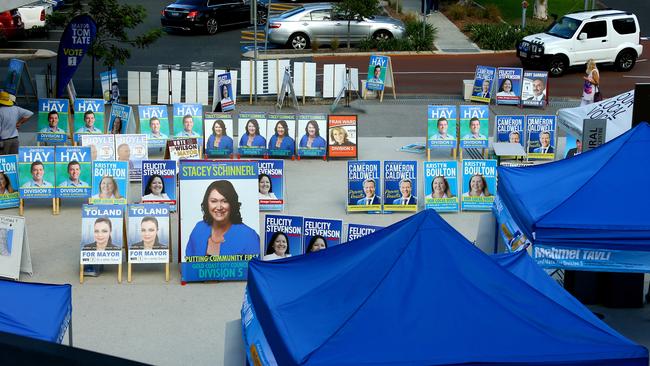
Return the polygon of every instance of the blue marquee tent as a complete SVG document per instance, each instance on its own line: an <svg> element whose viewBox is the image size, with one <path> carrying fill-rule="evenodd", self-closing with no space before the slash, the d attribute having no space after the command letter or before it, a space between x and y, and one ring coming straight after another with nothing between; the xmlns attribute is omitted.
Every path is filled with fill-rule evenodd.
<svg viewBox="0 0 650 366"><path fill-rule="evenodd" d="M644 347L634 344L596 318L523 255L518 253L493 257L487 256L456 231L432 210L427 210L363 238L319 252L270 262L252 261L249 266L247 294L242 311L242 320L249 357L260 359L263 364L296 365L457 365L648 365L648 352Z"/></svg>

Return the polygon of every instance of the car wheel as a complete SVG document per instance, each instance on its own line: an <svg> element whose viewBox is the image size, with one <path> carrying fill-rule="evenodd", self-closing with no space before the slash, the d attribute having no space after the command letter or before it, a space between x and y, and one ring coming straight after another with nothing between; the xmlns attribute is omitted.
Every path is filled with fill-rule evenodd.
<svg viewBox="0 0 650 366"><path fill-rule="evenodd" d="M206 23L206 31L209 35L213 35L217 33L218 29L218 23L216 19L214 18L209 18Z"/></svg>
<svg viewBox="0 0 650 366"><path fill-rule="evenodd" d="M308 36L302 33L299 33L292 35L289 41L289 45L294 49L299 50L303 50L308 47L309 47L310 42Z"/></svg>
<svg viewBox="0 0 650 366"><path fill-rule="evenodd" d="M553 56L550 61L549 64L549 72L551 76L558 77L562 75L566 70L568 65L568 63L565 57L563 56Z"/></svg>
<svg viewBox="0 0 650 366"><path fill-rule="evenodd" d="M615 65L618 71L630 71L634 67L636 60L636 53L630 50L624 50L620 52L615 61Z"/></svg>
<svg viewBox="0 0 650 366"><path fill-rule="evenodd" d="M383 30L382 30L375 32L375 34L373 36L374 39L378 41L386 41L393 38L393 36L390 32Z"/></svg>
<svg viewBox="0 0 650 366"><path fill-rule="evenodd" d="M258 25L265 25L267 20L267 13L266 9L261 9L257 11L257 19Z"/></svg>

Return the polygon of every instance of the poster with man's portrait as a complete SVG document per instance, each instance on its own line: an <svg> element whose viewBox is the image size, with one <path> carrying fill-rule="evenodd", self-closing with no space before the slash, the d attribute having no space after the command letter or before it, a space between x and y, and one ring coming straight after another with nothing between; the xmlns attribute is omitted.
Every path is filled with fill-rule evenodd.
<svg viewBox="0 0 650 366"><path fill-rule="evenodd" d="M240 112L238 120L238 131L239 135L238 154L242 156L262 156L267 154L267 142L265 135L267 128L266 113L262 113Z"/></svg>
<svg viewBox="0 0 650 366"><path fill-rule="evenodd" d="M195 137L201 139L203 135L202 133L203 129L203 107L201 104L181 103L173 103L173 130L175 138Z"/></svg>
<svg viewBox="0 0 650 366"><path fill-rule="evenodd" d="M527 147L528 157L532 159L553 160L555 156L556 144L556 115L527 115L526 118L527 133L528 137L527 142Z"/></svg>
<svg viewBox="0 0 650 366"><path fill-rule="evenodd" d="M18 155L0 155L0 209L19 207L20 199L18 173Z"/></svg>
<svg viewBox="0 0 650 366"><path fill-rule="evenodd" d="M356 158L358 155L357 141L358 125L358 115L328 115L327 131L328 141L328 158Z"/></svg>
<svg viewBox="0 0 650 366"><path fill-rule="evenodd" d="M298 114L298 124L296 136L298 144L297 149L298 156L303 157L322 157L326 156L327 150L327 115L323 114Z"/></svg>
<svg viewBox="0 0 650 366"><path fill-rule="evenodd" d="M122 263L122 250L124 242L123 233L123 224L124 210L123 206L115 205L90 205L86 204L82 206L81 241L81 247L80 264L84 265L99 264L118 264Z"/></svg>
<svg viewBox="0 0 650 366"><path fill-rule="evenodd" d="M428 105L427 124L428 148L457 148L457 107L454 105Z"/></svg>
<svg viewBox="0 0 650 366"><path fill-rule="evenodd" d="M129 177L130 181L140 181L141 177L142 161L148 159L148 142L150 141L145 134L124 134L122 135L115 135L115 142L116 160L128 162L129 172Z"/></svg>
<svg viewBox="0 0 650 366"><path fill-rule="evenodd" d="M386 77L386 73L389 63L389 57L385 56L371 55L370 57L368 69L368 77L366 83L366 89L372 91L379 91L384 90L385 83Z"/></svg>
<svg viewBox="0 0 650 366"><path fill-rule="evenodd" d="M496 184L497 160L473 160L469 159L462 162L463 176L462 185L461 210L466 211L490 211L494 201L494 196L496 193Z"/></svg>
<svg viewBox="0 0 650 366"><path fill-rule="evenodd" d="M417 165L417 161L384 161L384 171L383 175L384 187L384 212L397 211L405 212L410 211L417 211L418 204Z"/></svg>
<svg viewBox="0 0 650 366"><path fill-rule="evenodd" d="M493 95L494 82L496 78L496 67L477 65L474 80L472 92L470 97L470 101L480 102L489 104Z"/></svg>
<svg viewBox="0 0 650 366"><path fill-rule="evenodd" d="M381 161L348 161L347 167L348 175L347 211L351 212L380 212L382 208L381 164Z"/></svg>
<svg viewBox="0 0 650 366"><path fill-rule="evenodd" d="M343 224L342 220L319 218L304 218L303 223L303 247L306 254L309 254L335 246L342 243L342 238Z"/></svg>
<svg viewBox="0 0 650 366"><path fill-rule="evenodd" d="M274 157L291 157L295 155L295 144L296 122L294 114L269 113L267 116L267 123L266 138L268 145L268 155Z"/></svg>
<svg viewBox="0 0 650 366"><path fill-rule="evenodd" d="M259 160L258 165L259 173L258 177L259 193L259 202L261 211L282 211L284 207L284 160Z"/></svg>
<svg viewBox="0 0 650 366"><path fill-rule="evenodd" d="M52 146L43 146L39 147L19 147L18 161L18 165L20 189L20 198L24 199L41 198L55 198L55 192L54 187L55 181L55 148Z"/></svg>
<svg viewBox="0 0 650 366"><path fill-rule="evenodd" d="M119 83L118 77L116 69L112 69L104 72L100 72L100 78L102 89L102 93L104 101L108 104L119 103L120 94Z"/></svg>
<svg viewBox="0 0 650 366"><path fill-rule="evenodd" d="M39 142L60 143L66 142L69 132L69 101L66 99L60 99L42 98L38 100L38 109L37 132L36 140Z"/></svg>
<svg viewBox="0 0 650 366"><path fill-rule="evenodd" d="M171 242L169 214L170 210L169 205L159 203L155 204L152 203L148 204L132 204L128 205L127 237L128 241L128 263L168 263L169 259L169 250Z"/></svg>
<svg viewBox="0 0 650 366"><path fill-rule="evenodd" d="M458 161L438 161L436 162L424 162L424 183L425 205L425 209L433 209L439 212L458 212L459 208L458 185Z"/></svg>
<svg viewBox="0 0 650 366"><path fill-rule="evenodd" d="M92 191L92 195L90 199L90 204L106 204L123 205L127 203L128 191L127 192L129 179L128 174L128 161L94 161L92 165L93 176Z"/></svg>
<svg viewBox="0 0 650 366"><path fill-rule="evenodd" d="M525 141L526 135L524 127L525 121L525 117L522 115L495 115L496 135L496 142L515 143L519 144L523 147L525 147Z"/></svg>
<svg viewBox="0 0 650 366"><path fill-rule="evenodd" d="M523 68L499 67L497 71L496 98L496 103L506 105L519 105L521 97L522 88Z"/></svg>
<svg viewBox="0 0 650 366"><path fill-rule="evenodd" d="M79 141L82 134L104 134L105 105L103 100L99 99L83 99L79 98L74 101L73 110L73 122L74 140Z"/></svg>
<svg viewBox="0 0 650 366"><path fill-rule="evenodd" d="M258 187L258 163L254 161L226 161L184 160L180 162L179 185L179 195L183 196L179 204L180 227L179 232L179 255L181 259L181 281L232 280L246 280L248 261L261 255L259 219L259 200L255 192Z"/></svg>
<svg viewBox="0 0 650 366"><path fill-rule="evenodd" d="M548 99L547 87L548 87L548 71L529 71L527 70L523 72L522 93L521 102L523 106L537 107L541 107L545 106Z"/></svg>
<svg viewBox="0 0 650 366"><path fill-rule="evenodd" d="M489 106L485 105L475 106L477 105L460 105L460 148L488 148L489 124Z"/></svg>
<svg viewBox="0 0 650 366"><path fill-rule="evenodd" d="M86 146L76 146L72 147L64 146L57 146L55 152L55 171L56 183L55 196L61 198L87 198L91 196L92 178L92 164L90 147Z"/></svg>
<svg viewBox="0 0 650 366"><path fill-rule="evenodd" d="M265 215L265 226L264 230L265 234L264 245L264 260L270 260L279 258L287 255L292 256L303 254L302 242L303 238L302 234L303 226L303 217L299 216L271 215ZM286 248L285 246L283 242L286 242Z"/></svg>
<svg viewBox="0 0 650 366"><path fill-rule="evenodd" d="M90 148L91 156L91 161L110 161L116 159L115 148L115 135L108 134L104 135L81 135L81 146L87 146Z"/></svg>
<svg viewBox="0 0 650 366"><path fill-rule="evenodd" d="M170 132L167 105L139 105L138 109L140 132L146 136L148 143L148 147L152 149L152 154L161 153L166 144L166 140L170 138Z"/></svg>
<svg viewBox="0 0 650 366"><path fill-rule="evenodd" d="M205 142L204 149L205 155L209 158L216 158L231 157L234 152L233 133L234 135L233 118L229 113L206 112L204 116L204 124L203 141Z"/></svg>

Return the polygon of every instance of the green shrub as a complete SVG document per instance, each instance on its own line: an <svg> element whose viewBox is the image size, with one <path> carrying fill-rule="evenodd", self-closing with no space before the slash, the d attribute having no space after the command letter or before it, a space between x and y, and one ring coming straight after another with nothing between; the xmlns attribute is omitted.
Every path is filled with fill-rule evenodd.
<svg viewBox="0 0 650 366"><path fill-rule="evenodd" d="M340 42L338 38L339 37L333 37L330 45L332 50L337 50L339 48Z"/></svg>
<svg viewBox="0 0 650 366"><path fill-rule="evenodd" d="M406 32L406 37L410 42L410 50L417 51L428 51L433 49L433 41L436 39L437 29L428 23L424 23L420 20L416 20L414 21L405 22Z"/></svg>
<svg viewBox="0 0 650 366"><path fill-rule="evenodd" d="M466 7L460 4L456 3L451 5L450 5L447 11L447 16L453 20L457 21L465 18L467 15Z"/></svg>
<svg viewBox="0 0 650 366"><path fill-rule="evenodd" d="M493 4L490 4L486 5L482 12L482 17L485 19L491 20L496 22L497 20L498 22L501 17L501 12L497 5Z"/></svg>
<svg viewBox="0 0 650 366"><path fill-rule="evenodd" d="M311 40L310 45L313 52L317 52L320 46L320 43L315 39L313 40Z"/></svg>
<svg viewBox="0 0 650 366"><path fill-rule="evenodd" d="M498 50L503 50L514 49L517 43L525 36L543 31L544 27L540 25L538 26L529 26L523 31L518 27L514 27L508 24L499 23L501 24L470 24L465 27L465 32L469 33L469 38L477 44L481 49Z"/></svg>
<svg viewBox="0 0 650 366"><path fill-rule="evenodd" d="M360 50L366 52L372 50L376 48L376 44L377 42L371 37L367 37L363 39L359 43L358 47Z"/></svg>

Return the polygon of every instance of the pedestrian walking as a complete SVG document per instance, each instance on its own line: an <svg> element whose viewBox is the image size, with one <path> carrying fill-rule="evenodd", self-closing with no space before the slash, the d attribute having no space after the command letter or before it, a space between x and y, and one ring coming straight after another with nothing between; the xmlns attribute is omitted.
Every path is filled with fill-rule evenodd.
<svg viewBox="0 0 650 366"><path fill-rule="evenodd" d="M29 119L33 114L33 112L14 105L12 97L7 91L0 91L0 155L18 154L19 143L18 138L18 128L29 120Z"/></svg>
<svg viewBox="0 0 650 366"><path fill-rule="evenodd" d="M592 59L587 60L586 76L583 76L584 81L583 88L583 93L581 101L581 106L582 106L594 103L595 99L596 93L599 92L599 82L600 80L599 71L594 60Z"/></svg>

